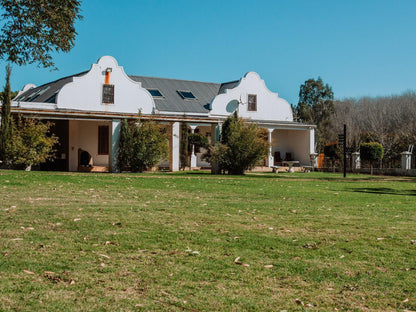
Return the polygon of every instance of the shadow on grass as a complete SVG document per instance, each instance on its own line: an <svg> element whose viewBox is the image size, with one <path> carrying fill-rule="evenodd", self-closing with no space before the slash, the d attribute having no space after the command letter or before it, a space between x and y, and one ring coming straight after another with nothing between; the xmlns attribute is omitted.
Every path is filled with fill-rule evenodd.
<svg viewBox="0 0 416 312"><path fill-rule="evenodd" d="M349 190L353 192L365 193L382 194L408 196L416 196L416 190L397 190L390 188L381 187L379 188L353 188Z"/></svg>

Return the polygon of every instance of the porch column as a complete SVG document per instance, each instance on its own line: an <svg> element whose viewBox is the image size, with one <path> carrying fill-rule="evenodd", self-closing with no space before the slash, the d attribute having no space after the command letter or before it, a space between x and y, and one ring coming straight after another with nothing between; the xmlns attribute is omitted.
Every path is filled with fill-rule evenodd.
<svg viewBox="0 0 416 312"><path fill-rule="evenodd" d="M111 154L111 156L109 160L110 164L109 163L110 168L110 172L119 172L119 169L117 165L117 156L119 141L121 123L119 119L114 119L113 118L112 123L111 132L112 130L111 140L109 145L111 148L110 156Z"/></svg>
<svg viewBox="0 0 416 312"><path fill-rule="evenodd" d="M169 168L172 171L179 171L179 167L180 157L179 159L180 151L180 146L179 142L180 134L180 123L178 122L173 122L171 125L171 132L170 147Z"/></svg>
<svg viewBox="0 0 416 312"><path fill-rule="evenodd" d="M268 166L269 168L274 165L274 158L272 150L272 134L274 130L273 128L268 128L269 133L268 134L269 149L268 162Z"/></svg>
<svg viewBox="0 0 416 312"><path fill-rule="evenodd" d="M193 168L197 167L197 157L195 153L195 148L193 143L192 145L191 154L191 158L190 167ZM197 126L195 125L189 125L191 129L191 133L193 134Z"/></svg>
<svg viewBox="0 0 416 312"><path fill-rule="evenodd" d="M309 127L309 143L310 141L309 148L309 154L314 154L315 152L315 130L312 126L310 129Z"/></svg>

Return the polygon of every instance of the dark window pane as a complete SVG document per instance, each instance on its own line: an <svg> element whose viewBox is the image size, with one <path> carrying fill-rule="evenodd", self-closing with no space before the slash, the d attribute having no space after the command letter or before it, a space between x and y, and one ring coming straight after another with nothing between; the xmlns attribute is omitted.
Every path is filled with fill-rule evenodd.
<svg viewBox="0 0 416 312"><path fill-rule="evenodd" d="M114 85L108 84L104 84L103 87L103 103L112 104L114 104Z"/></svg>
<svg viewBox="0 0 416 312"><path fill-rule="evenodd" d="M181 98L188 99L196 99L196 98L191 91L178 91L180 90L176 91L183 97Z"/></svg>
<svg viewBox="0 0 416 312"><path fill-rule="evenodd" d="M147 89L150 94L154 97L163 97L163 96L159 90L157 89Z"/></svg>
<svg viewBox="0 0 416 312"><path fill-rule="evenodd" d="M257 111L257 95L255 95L249 94L248 97L248 111Z"/></svg>

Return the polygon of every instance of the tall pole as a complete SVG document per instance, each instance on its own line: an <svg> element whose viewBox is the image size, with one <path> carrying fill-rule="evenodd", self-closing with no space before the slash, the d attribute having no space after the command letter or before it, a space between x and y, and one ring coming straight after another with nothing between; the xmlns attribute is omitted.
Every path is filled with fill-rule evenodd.
<svg viewBox="0 0 416 312"><path fill-rule="evenodd" d="M347 163L346 151L347 139L347 128L345 123L344 125L344 137L343 152L344 164L344 168L343 172L344 174L344 178L346 177Z"/></svg>

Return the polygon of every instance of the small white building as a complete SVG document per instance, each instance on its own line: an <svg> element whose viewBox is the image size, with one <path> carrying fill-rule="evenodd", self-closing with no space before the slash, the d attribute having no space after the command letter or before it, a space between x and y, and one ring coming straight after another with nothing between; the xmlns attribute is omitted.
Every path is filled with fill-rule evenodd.
<svg viewBox="0 0 416 312"><path fill-rule="evenodd" d="M180 123L186 122L191 129L210 137L211 142L218 140L221 125L225 118L237 110L239 116L269 130L270 153L265 165L269 167L284 159L298 160L301 165L310 165L310 155L314 153L314 126L294 122L290 105L276 93L270 91L257 73L251 71L239 80L225 83L212 83L172 79L137 76L128 76L112 56L103 56L87 71L57 80L38 87L32 84L27 84L12 101L12 113L53 121L54 125L52 131L60 138L55 161L44 167L49 170L76 171L80 169L80 151L86 151L91 155L94 166L104 168L109 171L115 171L115 164L121 120L125 118L137 118L140 109L144 119L150 117L168 126L170 137L170 156L162 165L167 166L173 171L179 170L179 139ZM191 156L192 167L209 167L199 154Z"/></svg>

